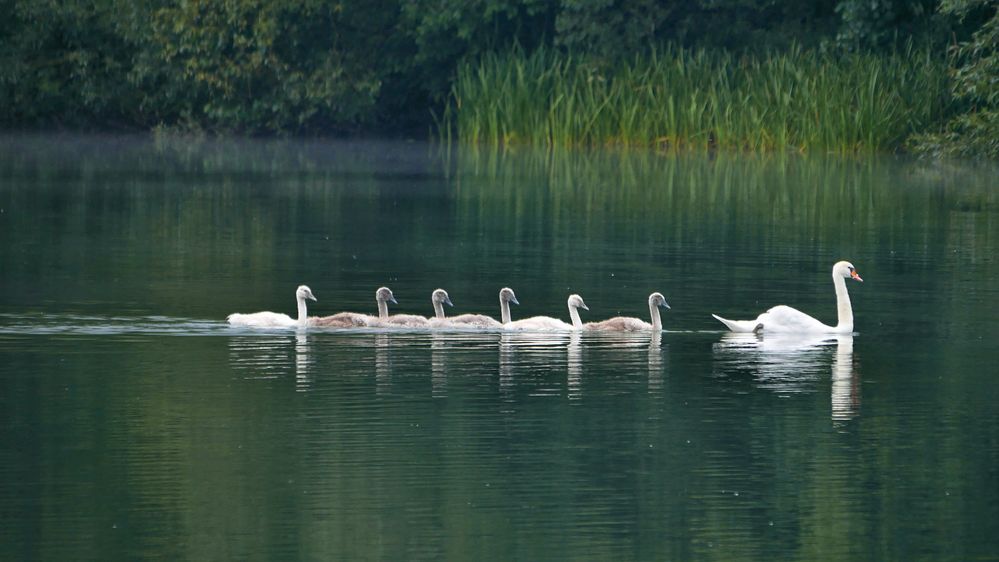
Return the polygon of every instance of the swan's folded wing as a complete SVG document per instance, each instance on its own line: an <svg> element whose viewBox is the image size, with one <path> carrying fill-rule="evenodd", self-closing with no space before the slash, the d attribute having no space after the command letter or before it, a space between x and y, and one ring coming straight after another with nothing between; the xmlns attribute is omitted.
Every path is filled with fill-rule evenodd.
<svg viewBox="0 0 999 562"><path fill-rule="evenodd" d="M570 331L574 329L572 325L558 319L544 316L538 316L525 319L514 321L504 325L504 329L530 331Z"/></svg>
<svg viewBox="0 0 999 562"><path fill-rule="evenodd" d="M347 312L343 312L332 315L321 317L314 317L309 320L311 325L321 327L336 327L341 328L364 327L373 326L377 324L377 317L357 313Z"/></svg>
<svg viewBox="0 0 999 562"><path fill-rule="evenodd" d="M730 331L740 333L747 333L757 331L760 327L759 319L755 320L746 320L742 321L738 320L729 320L714 314L711 314L714 318L725 325ZM762 318L765 315L761 315Z"/></svg>
<svg viewBox="0 0 999 562"><path fill-rule="evenodd" d="M584 324L584 329L599 331L649 331L653 329L652 325L639 319L631 317L616 317L602 321Z"/></svg>
<svg viewBox="0 0 999 562"><path fill-rule="evenodd" d="M498 328L502 326L500 322L488 316L480 314L462 314L445 319L452 324L462 326L475 327Z"/></svg>
<svg viewBox="0 0 999 562"><path fill-rule="evenodd" d="M284 314L264 311L256 313L246 314L236 313L228 315L227 320L230 325L238 326L257 327L281 327L292 326L296 324L295 320Z"/></svg>
<svg viewBox="0 0 999 562"><path fill-rule="evenodd" d="M761 323L765 332L829 332L835 330L830 326L826 325L814 318L798 310L788 306L780 305L770 309L756 320Z"/></svg>

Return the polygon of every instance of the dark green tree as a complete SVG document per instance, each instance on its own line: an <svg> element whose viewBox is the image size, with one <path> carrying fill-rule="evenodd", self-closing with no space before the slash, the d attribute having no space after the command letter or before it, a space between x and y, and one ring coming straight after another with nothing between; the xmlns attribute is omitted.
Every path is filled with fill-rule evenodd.
<svg viewBox="0 0 999 562"><path fill-rule="evenodd" d="M839 45L851 50L876 50L895 47L915 39L922 43L934 32L945 32L939 38L946 38L946 29L941 27L936 15L939 0L838 0L835 10L841 18L836 40Z"/></svg>
<svg viewBox="0 0 999 562"><path fill-rule="evenodd" d="M388 30L381 26L378 2L345 4L313 0L287 0L279 3L260 0L183 2L157 10L152 19L152 46L155 60L163 61L170 72L168 76L159 76L150 68L145 69L155 82L164 85L162 103L175 108L182 119L220 129L253 132L306 131L323 125L349 129L370 121L381 85L380 66L373 55L375 44L384 39Z"/></svg>
<svg viewBox="0 0 999 562"><path fill-rule="evenodd" d="M118 0L42 0L34 1L2 0L0 6L4 17L0 19L0 123L7 125L41 124L72 127L82 127L100 122L104 127L134 121L137 95L128 80L132 55L139 46L121 32L138 9L129 2Z"/></svg>
<svg viewBox="0 0 999 562"><path fill-rule="evenodd" d="M941 6L941 13L966 21L979 22L969 40L959 43L952 48L953 62L953 94L963 110L946 124L941 132L917 136L912 143L915 149L925 154L943 156L999 158L999 4L994 0L944 0Z"/></svg>

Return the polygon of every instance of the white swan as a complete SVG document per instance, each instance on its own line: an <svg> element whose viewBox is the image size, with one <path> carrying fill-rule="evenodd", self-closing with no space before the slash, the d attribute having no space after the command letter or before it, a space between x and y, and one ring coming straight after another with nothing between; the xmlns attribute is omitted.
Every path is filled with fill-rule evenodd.
<svg viewBox="0 0 999 562"><path fill-rule="evenodd" d="M844 334L853 332L853 318L852 307L845 283L845 278L851 278L857 281L863 281L852 264L844 260L833 265L832 274L837 299L838 321L837 326L829 326L793 308L782 305L774 307L761 314L754 320L737 321L725 319L713 314L712 316L724 324L733 332L766 332L833 333Z"/></svg>
<svg viewBox="0 0 999 562"><path fill-rule="evenodd" d="M567 303L572 324L568 324L561 320L545 316L537 316L516 321L510 322L504 324L504 329L513 330L563 331L581 330L583 325L578 312L578 308L589 310L581 297L576 294L572 294L568 299Z"/></svg>
<svg viewBox="0 0 999 562"><path fill-rule="evenodd" d="M496 320L486 315L478 314L463 314L440 320L431 322L437 325L448 327L461 327L474 328L497 329L502 328L504 323L510 322L510 312L509 303L519 304L512 289L506 288L502 288L499 293L500 307L502 322Z"/></svg>
<svg viewBox="0 0 999 562"><path fill-rule="evenodd" d="M379 317L359 313L347 312L343 312L328 316L320 317L316 317L309 319L309 324L313 326L322 327L345 328L376 327L380 325L380 317L384 310L384 316L388 318L387 306L387 302L397 303L391 291L386 287L381 287L376 292L376 300L379 312Z"/></svg>
<svg viewBox="0 0 999 562"><path fill-rule="evenodd" d="M308 286L302 285L296 289L296 295L298 315L297 320L292 318L285 314L271 312L267 311L247 314L237 313L230 314L227 318L229 324L235 326L255 327L264 328L306 326L308 322L307 314L306 299L317 300Z"/></svg>
<svg viewBox="0 0 999 562"><path fill-rule="evenodd" d="M662 294L655 292L648 297L648 302L652 323L650 324L637 318L629 317L615 317L607 320L585 324L584 328L588 330L609 331L653 331L660 332L663 328L659 308L662 307L668 310L670 308Z"/></svg>

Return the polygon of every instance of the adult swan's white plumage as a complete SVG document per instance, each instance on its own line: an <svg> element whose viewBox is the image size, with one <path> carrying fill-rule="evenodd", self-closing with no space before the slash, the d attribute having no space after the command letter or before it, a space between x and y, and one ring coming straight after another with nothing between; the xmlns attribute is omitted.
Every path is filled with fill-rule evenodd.
<svg viewBox="0 0 999 562"><path fill-rule="evenodd" d="M317 301L309 287L302 285L297 288L296 294L298 314L297 320L292 318L285 314L271 312L267 311L248 314L236 313L230 314L227 318L229 325L237 326L266 328L306 326L308 321L307 314L306 299Z"/></svg>
<svg viewBox="0 0 999 562"><path fill-rule="evenodd" d="M572 323L570 324L558 319L545 316L538 316L510 322L504 324L504 329L513 330L562 331L582 330L583 324L579 315L578 308L589 310L583 300L579 295L573 294L568 299L567 303Z"/></svg>
<svg viewBox="0 0 999 562"><path fill-rule="evenodd" d="M754 320L737 321L724 319L716 315L711 315L724 324L733 332L765 332L834 333L845 334L853 332L853 318L852 307L845 283L845 278L851 278L857 281L863 281L851 263L841 260L833 266L832 275L837 299L838 321L837 326L829 326L808 315L788 306L776 306L761 314Z"/></svg>
<svg viewBox="0 0 999 562"><path fill-rule="evenodd" d="M658 332L662 331L662 322L659 308L662 307L668 310L670 308L662 294L654 291L648 298L648 302L652 323L650 324L637 318L629 317L616 317L603 321L588 323L583 326L588 330L607 331L654 331Z"/></svg>

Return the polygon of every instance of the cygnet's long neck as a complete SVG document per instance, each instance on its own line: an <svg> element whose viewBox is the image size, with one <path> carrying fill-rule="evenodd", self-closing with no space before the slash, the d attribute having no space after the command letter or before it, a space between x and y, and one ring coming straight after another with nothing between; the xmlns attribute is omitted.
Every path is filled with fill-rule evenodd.
<svg viewBox="0 0 999 562"><path fill-rule="evenodd" d="M662 325L661 314L658 306L651 302L649 304L650 313L652 321L653 330L657 332L662 331Z"/></svg>
<svg viewBox="0 0 999 562"><path fill-rule="evenodd" d="M297 306L298 318L297 320L300 325L307 325L307 308L306 301L305 297L301 296L297 296Z"/></svg>
<svg viewBox="0 0 999 562"><path fill-rule="evenodd" d="M387 303L384 299L378 298L377 301L378 309L378 313L379 319L387 319L389 315L388 312L388 308Z"/></svg>
<svg viewBox="0 0 999 562"><path fill-rule="evenodd" d="M574 329L582 329L583 325L577 307L570 304L569 307L569 312L572 324Z"/></svg>
<svg viewBox="0 0 999 562"><path fill-rule="evenodd" d="M501 322L504 324L511 322L511 317L509 300L504 299L501 295L500 299L501 315Z"/></svg>
<svg viewBox="0 0 999 562"><path fill-rule="evenodd" d="M834 284L837 300L838 322L836 329L838 332L849 333L853 331L854 322L851 303L846 286L844 277L833 273Z"/></svg>
<svg viewBox="0 0 999 562"><path fill-rule="evenodd" d="M445 314L443 304L442 302L432 299L432 303L434 308L436 318L441 320L445 319Z"/></svg>

